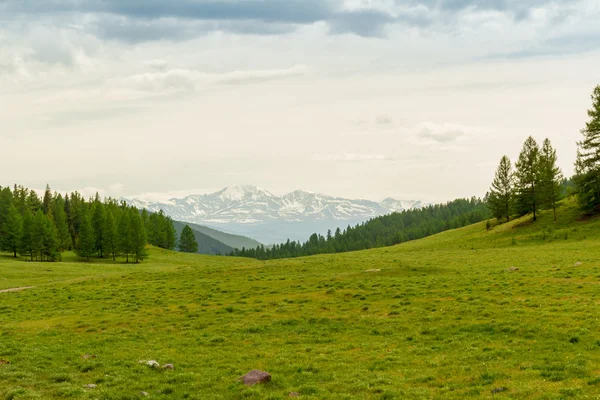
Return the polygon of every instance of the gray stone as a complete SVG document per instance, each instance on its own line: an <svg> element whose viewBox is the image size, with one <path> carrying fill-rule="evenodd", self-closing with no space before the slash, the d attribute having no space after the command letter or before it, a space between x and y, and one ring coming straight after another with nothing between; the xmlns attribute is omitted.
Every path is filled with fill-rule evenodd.
<svg viewBox="0 0 600 400"><path fill-rule="evenodd" d="M172 364L166 364L162 366L163 369L170 370L174 370L174 365Z"/></svg>
<svg viewBox="0 0 600 400"><path fill-rule="evenodd" d="M85 388L90 389L94 389L98 386L94 384L88 384L84 386Z"/></svg>
<svg viewBox="0 0 600 400"><path fill-rule="evenodd" d="M242 381L245 385L249 386L253 386L257 384L263 384L271 381L271 375L267 372L262 371L258 370L252 370L242 377L238 378L238 381Z"/></svg>

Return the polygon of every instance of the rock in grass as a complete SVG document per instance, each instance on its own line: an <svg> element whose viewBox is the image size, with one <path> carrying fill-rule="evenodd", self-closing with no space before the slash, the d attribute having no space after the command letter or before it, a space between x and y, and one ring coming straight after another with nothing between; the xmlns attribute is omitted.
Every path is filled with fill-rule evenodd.
<svg viewBox="0 0 600 400"><path fill-rule="evenodd" d="M145 392L146 391L141 391L140 394L140 396L145 397L149 396L149 393Z"/></svg>
<svg viewBox="0 0 600 400"><path fill-rule="evenodd" d="M582 262L577 262L573 265L576 267L578 267L582 265Z"/></svg>
<svg viewBox="0 0 600 400"><path fill-rule="evenodd" d="M94 389L98 386L94 384L88 384L83 387L85 388L90 389Z"/></svg>
<svg viewBox="0 0 600 400"><path fill-rule="evenodd" d="M293 398L298 398L300 396L299 393L295 392L290 392L288 397Z"/></svg>
<svg viewBox="0 0 600 400"><path fill-rule="evenodd" d="M363 272L370 272L368 273L377 272L381 272L381 269L370 269Z"/></svg>
<svg viewBox="0 0 600 400"><path fill-rule="evenodd" d="M159 368L160 366L158 362L154 360L150 360L146 362L146 364L147 366L153 368Z"/></svg>
<svg viewBox="0 0 600 400"><path fill-rule="evenodd" d="M0 359L0 365L6 365L10 364L10 362L6 360Z"/></svg>
<svg viewBox="0 0 600 400"><path fill-rule="evenodd" d="M491 393L494 394L503 392L508 391L508 388L504 387L499 387L492 389Z"/></svg>
<svg viewBox="0 0 600 400"><path fill-rule="evenodd" d="M248 386L253 386L257 384L263 384L271 381L271 375L266 372L258 370L252 370L242 377L238 378L238 381L243 381L244 384Z"/></svg>
<svg viewBox="0 0 600 400"><path fill-rule="evenodd" d="M97 358L97 355L84 354L82 357L83 360L84 358L84 360Z"/></svg>
<svg viewBox="0 0 600 400"><path fill-rule="evenodd" d="M162 366L163 369L168 370L174 370L174 365L172 364L166 364Z"/></svg>
<svg viewBox="0 0 600 400"><path fill-rule="evenodd" d="M509 271L514 271L512 272L516 271L519 271L519 268L517 267L511 266L509 269Z"/></svg>

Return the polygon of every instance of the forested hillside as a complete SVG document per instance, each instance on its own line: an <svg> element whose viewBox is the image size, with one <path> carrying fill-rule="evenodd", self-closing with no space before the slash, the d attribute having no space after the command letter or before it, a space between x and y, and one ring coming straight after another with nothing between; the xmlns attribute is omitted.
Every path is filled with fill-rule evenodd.
<svg viewBox="0 0 600 400"><path fill-rule="evenodd" d="M179 236L180 236L185 226L189 226L193 233L198 246L197 247L197 253L213 255L222 255L230 253L234 248L196 229L197 225L184 223L179 221L173 221L173 224Z"/></svg>
<svg viewBox="0 0 600 400"><path fill-rule="evenodd" d="M408 241L425 237L450 229L466 226L487 219L490 215L487 205L483 200L474 197L470 199L458 199L446 204L433 205L420 209L414 209L375 218L353 227L349 226L343 231L338 228L333 234L330 230L325 237L315 233L304 243L292 241L275 245L271 248L260 247L249 249L236 249L230 255L263 259L298 257L317 254L346 252L393 245Z"/></svg>
<svg viewBox="0 0 600 400"><path fill-rule="evenodd" d="M81 257L87 260L94 257L115 259L121 257L128 261L140 262L147 257L146 247L147 243L166 249L174 249L177 242L176 232L171 219L162 213L151 214L110 198L101 200L98 195L87 200L77 192L63 195L58 193L53 193L48 186L41 199L35 191L16 185L12 190L8 187L0 188L0 250L12 254L15 258L19 255L31 260L48 261L59 261L63 252L73 250Z"/></svg>

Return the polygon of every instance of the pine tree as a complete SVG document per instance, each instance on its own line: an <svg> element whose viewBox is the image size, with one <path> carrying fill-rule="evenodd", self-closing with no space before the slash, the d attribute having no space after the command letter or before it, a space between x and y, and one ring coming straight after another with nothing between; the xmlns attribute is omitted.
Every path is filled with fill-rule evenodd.
<svg viewBox="0 0 600 400"><path fill-rule="evenodd" d="M2 226L2 231L0 236L2 240L0 244L0 248L5 251L12 252L16 259L22 227L22 219L16 207L11 204L8 212L7 217Z"/></svg>
<svg viewBox="0 0 600 400"><path fill-rule="evenodd" d="M195 237L193 230L187 225L183 229L180 237L179 246L179 250L183 252L192 253L196 253L198 250L198 244Z"/></svg>
<svg viewBox="0 0 600 400"><path fill-rule="evenodd" d="M138 263L143 260L147 257L146 246L147 243L145 231L144 232L142 221L140 214L136 208L132 208L130 212L130 228L131 248L131 252L134 258L135 263Z"/></svg>
<svg viewBox="0 0 600 400"><path fill-rule="evenodd" d="M104 245L106 253L111 254L114 262L116 255L117 251L117 229L114 217L112 212L109 209L106 213L106 217L104 222L103 233L104 241Z"/></svg>
<svg viewBox="0 0 600 400"><path fill-rule="evenodd" d="M72 239L69 230L67 219L67 215L64 208L65 206L65 202L60 194L58 195L54 202L54 222L56 229L57 243L57 247L59 254L70 249L72 245Z"/></svg>
<svg viewBox="0 0 600 400"><path fill-rule="evenodd" d="M95 195L98 197L94 201L92 207L92 224L94 232L94 245L95 249L98 253L101 258L103 257L104 245L104 236L105 214L104 205L100 201L98 195Z"/></svg>
<svg viewBox="0 0 600 400"><path fill-rule="evenodd" d="M586 124L585 128L581 130L583 136L583 140L577 143L578 147L575 169L576 174L575 179L578 197L581 207L586 211L594 213L600 211L600 84L594 90L592 96L592 108L588 110L588 115L590 119Z"/></svg>
<svg viewBox="0 0 600 400"><path fill-rule="evenodd" d="M34 248L32 235L34 222L34 218L33 215L29 209L26 209L22 221L22 228L19 243L19 248L18 250L21 255L30 257L30 260L33 261L34 253Z"/></svg>
<svg viewBox="0 0 600 400"><path fill-rule="evenodd" d="M540 166L539 170L540 182L540 186L539 190L540 196L540 206L554 210L553 211L555 222L556 220L556 204L560 197L563 178L562 172L556 164L557 160L556 151L552 146L549 139L545 139L540 154Z"/></svg>
<svg viewBox="0 0 600 400"><path fill-rule="evenodd" d="M57 236L56 229L53 222L49 216L44 214L41 219L42 227L42 248L40 256L42 260L51 261L56 261L59 256Z"/></svg>
<svg viewBox="0 0 600 400"><path fill-rule="evenodd" d="M175 228L171 216L166 216L163 223L166 234L166 239L165 248L171 250L175 249L177 244L177 232Z"/></svg>
<svg viewBox="0 0 600 400"><path fill-rule="evenodd" d="M84 214L81 221L80 229L78 238L77 249L77 253L80 257L84 257L88 261L90 260L90 256L94 255L95 245L95 239L94 232L90 216L88 214Z"/></svg>
<svg viewBox="0 0 600 400"><path fill-rule="evenodd" d="M33 253L36 259L43 260L44 251L45 225L45 221L46 217L41 208L39 208L36 213L33 220L33 224L31 232L31 240Z"/></svg>
<svg viewBox="0 0 600 400"><path fill-rule="evenodd" d="M516 181L516 207L518 215L525 215L531 212L533 213L533 220L537 221L537 212L539 204L540 158L540 150L538 145L534 138L530 136L524 143L518 160L515 165L516 169L515 173Z"/></svg>
<svg viewBox="0 0 600 400"><path fill-rule="evenodd" d="M53 198L51 190L48 184L47 183L42 202L42 208L43 212L47 215L52 215L53 208L52 204L53 202Z"/></svg>
<svg viewBox="0 0 600 400"><path fill-rule="evenodd" d="M132 242L130 224L131 226L130 217L130 213L125 209L119 221L117 229L117 248L119 252L126 257L126 262L129 263L129 256L132 252Z"/></svg>
<svg viewBox="0 0 600 400"><path fill-rule="evenodd" d="M510 160L507 156L503 156L496 172L488 197L488 206L493 215L499 220L506 218L507 223L509 221L512 209L513 201L514 189L513 185L514 181L514 175L512 169L512 165Z"/></svg>

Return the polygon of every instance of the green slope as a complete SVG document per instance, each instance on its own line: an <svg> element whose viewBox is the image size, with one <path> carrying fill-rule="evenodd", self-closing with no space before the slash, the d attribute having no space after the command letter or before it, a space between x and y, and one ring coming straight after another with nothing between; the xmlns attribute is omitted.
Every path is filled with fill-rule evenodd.
<svg viewBox="0 0 600 400"><path fill-rule="evenodd" d="M223 255L231 253L233 248L223 243L216 239L197 230L190 224L178 221L173 221L174 226L177 232L178 236L180 236L182 231L186 224L190 226L194 232L195 237L198 244L198 253L202 254L215 255L219 254Z"/></svg>
<svg viewBox="0 0 600 400"><path fill-rule="evenodd" d="M84 263L74 255L65 254L63 263L31 263L0 256L0 289L36 286L23 292L0 293L0 358L11 364L0 364L0 398L85 399L137 398L142 390L160 399L284 399L293 391L308 399L579 399L600 397L600 334L598 330L598 307L600 303L600 219L581 220L571 199L562 204L556 224L547 212L534 224L523 218L487 231L482 223L392 247L347 253L270 261L186 254L151 248L149 261L134 266L107 261ZM248 388L235 380L252 369L263 369L273 374L272 384ZM157 360L160 364L174 363L174 371L153 370L138 361ZM83 387L90 383L98 385L92 390ZM85 359L84 353L98 356Z"/></svg>
<svg viewBox="0 0 600 400"><path fill-rule="evenodd" d="M255 248L261 245L261 243L253 239L244 236L238 235L230 234L208 227L186 222L182 222L183 224L187 224L194 230L204 234L213 238L223 243L232 248L236 248L240 249L245 248Z"/></svg>

